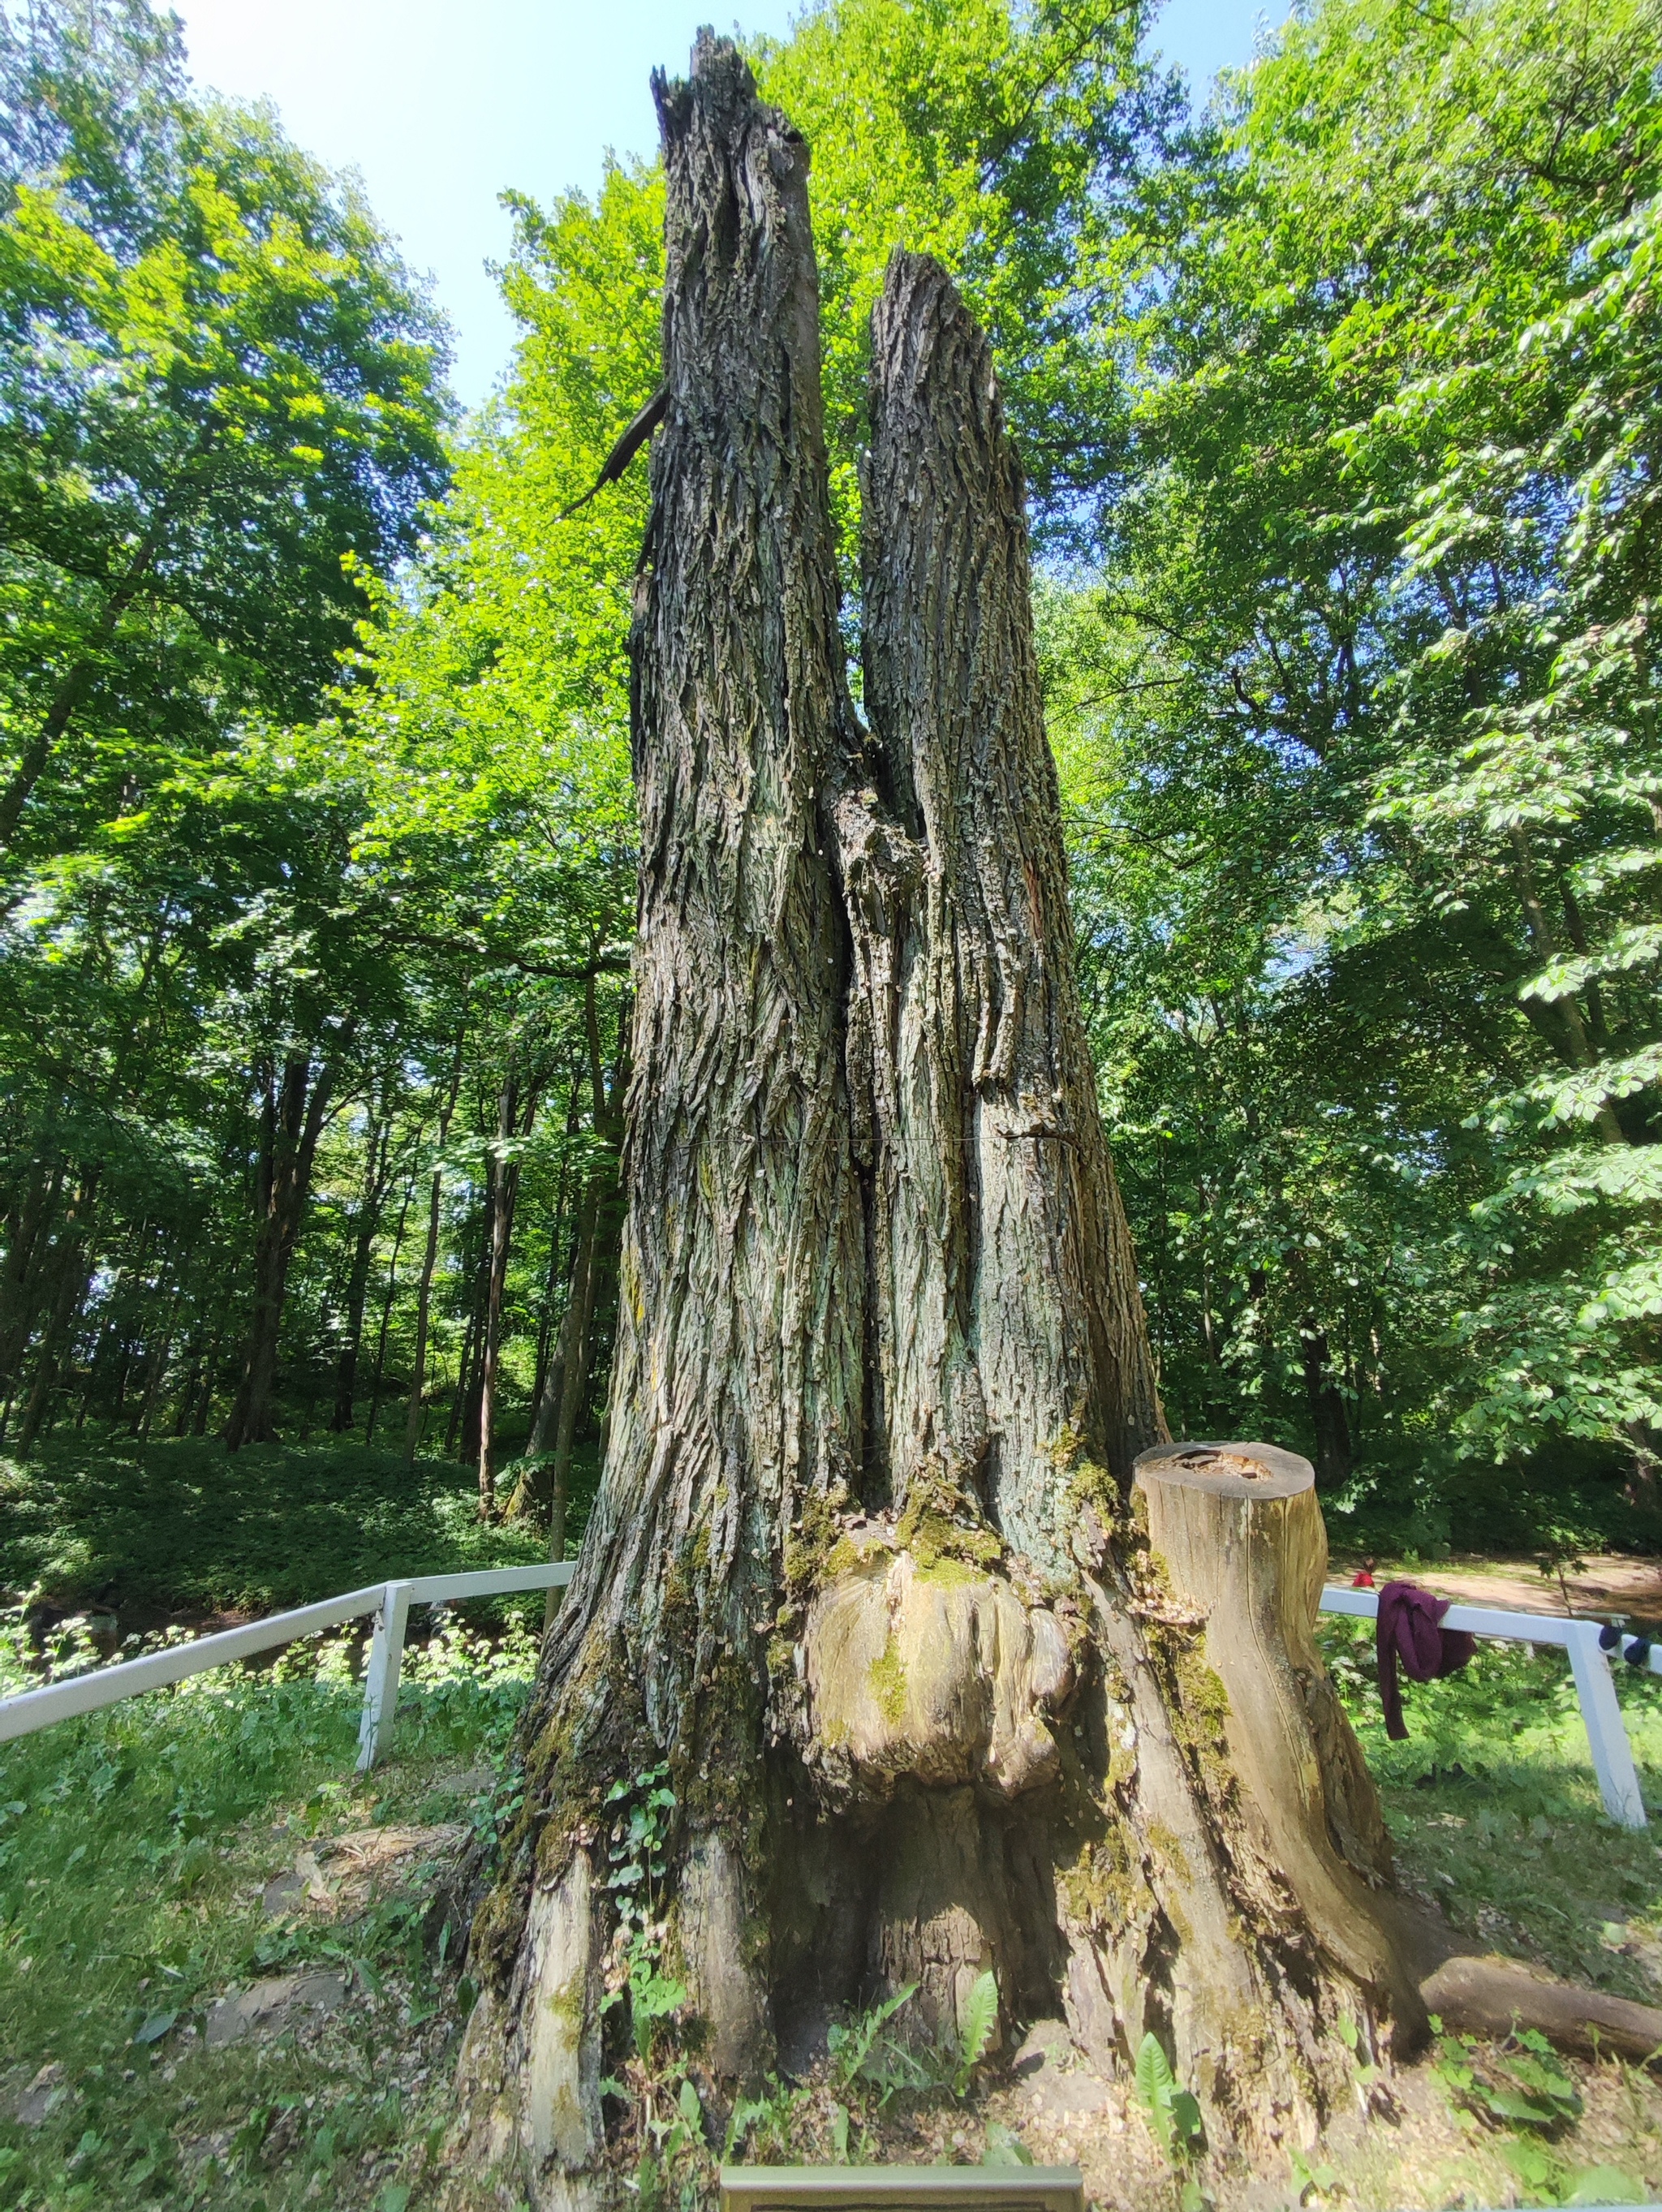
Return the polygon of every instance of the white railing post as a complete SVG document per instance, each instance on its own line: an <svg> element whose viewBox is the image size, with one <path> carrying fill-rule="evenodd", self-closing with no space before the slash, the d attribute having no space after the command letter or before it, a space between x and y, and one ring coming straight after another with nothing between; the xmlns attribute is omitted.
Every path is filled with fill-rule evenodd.
<svg viewBox="0 0 1662 2212"><path fill-rule="evenodd" d="M1628 1828L1644 1828L1647 1824L1639 1781L1607 1658L1599 1644L1601 1623L1575 1622L1566 1642L1604 1808L1611 1820Z"/></svg>
<svg viewBox="0 0 1662 2212"><path fill-rule="evenodd" d="M413 1585L410 1580L388 1582L376 1614L366 1677L356 1771L367 1771L390 1749L395 1718L405 1631Z"/></svg>
<svg viewBox="0 0 1662 2212"><path fill-rule="evenodd" d="M1441 1627L1515 1642L1558 1644L1566 1648L1605 1811L1611 1820L1629 1828L1644 1828L1647 1820L1632 1752L1605 1654L1600 1644L1602 1623L1561 1616L1527 1614L1456 1603L1443 1614ZM1330 1586L1321 1592L1320 1610L1359 1617L1378 1618L1378 1593ZM1653 1671L1662 1674L1662 1652L1653 1649L1648 1655ZM1635 1639L1625 1636L1620 1639L1624 1650Z"/></svg>

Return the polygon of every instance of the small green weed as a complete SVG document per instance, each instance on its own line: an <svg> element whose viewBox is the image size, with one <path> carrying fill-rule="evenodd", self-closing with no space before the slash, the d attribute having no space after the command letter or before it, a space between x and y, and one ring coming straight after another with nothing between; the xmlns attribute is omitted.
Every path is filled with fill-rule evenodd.
<svg viewBox="0 0 1662 2212"><path fill-rule="evenodd" d="M722 2160L730 2163L741 2150L748 2150L751 2163L791 2163L796 2122L811 2100L811 2092L805 2087L770 2074L764 2094L735 2101L722 2148ZM833 2109L833 2139L839 2163L849 2163L850 2112L847 2105L838 2102Z"/></svg>
<svg viewBox="0 0 1662 2212"><path fill-rule="evenodd" d="M664 2031L679 2016L688 1998L685 1984L663 1970L668 1928L663 1914L667 1846L677 1802L663 1763L615 1782L604 1802L613 1814L607 1842L609 1870L605 1881L618 1917L601 2010L605 2014L627 1998L632 2052L623 2078L607 2077L602 2092L631 2106L640 2151L635 2186L644 2212L697 2189L709 2176L703 2106L685 2053L670 2048Z"/></svg>
<svg viewBox="0 0 1662 2212"><path fill-rule="evenodd" d="M827 2033L832 2083L840 2096L847 2097L862 2080L879 2088L881 2102L886 2102L900 2085L888 2060L886 2027L916 1994L916 1984L910 1984L882 2002L859 2014L849 2023L833 2023ZM896 2050L904 2056L904 2046L896 2045Z"/></svg>
<svg viewBox="0 0 1662 2212"><path fill-rule="evenodd" d="M644 2067L651 2061L658 2025L674 2017L687 2000L685 1985L661 1972L667 1930L660 1914L667 1864L665 1851L677 1799L667 1784L668 1766L661 1765L613 1784L605 1801L614 1814L608 1841L609 1871L604 1885L612 1893L618 1920L609 1987L600 2009L606 2012L628 1996L635 2055Z"/></svg>
<svg viewBox="0 0 1662 2212"><path fill-rule="evenodd" d="M889 2023L898 2016L916 1990L911 1984L884 2003L859 2016L846 2031L832 2027L833 2078L845 2089L861 2081L876 2090L880 2109L898 2095L947 2090L960 2103L967 2095L975 2070L990 2047L998 2027L999 1994L995 1975L989 1969L976 1978L956 2031L944 2033L932 2041L890 2033Z"/></svg>
<svg viewBox="0 0 1662 2212"><path fill-rule="evenodd" d="M852 2144L864 2144L870 2130L898 2097L948 2094L961 2103L997 2031L999 2008L997 1979L989 1969L977 1977L956 2035L929 2040L908 2039L894 2028L917 1991L913 1983L844 2022L833 2023L827 2033L831 2148L838 2163L850 2163ZM770 2075L765 2094L739 2101L734 2110L721 2155L729 2161L743 2148L754 2163L791 2162L796 2130L817 2097L813 2086L783 2081ZM1032 2164L1031 2157L1011 2130L995 2124L987 2131L986 2164Z"/></svg>
<svg viewBox="0 0 1662 2212"><path fill-rule="evenodd" d="M960 2025L959 2048L950 2081L953 2095L960 2100L966 2095L973 2073L989 2050L998 2028L999 1994L995 1978L990 1970L983 1972L973 1986Z"/></svg>
<svg viewBox="0 0 1662 2212"><path fill-rule="evenodd" d="M1338 2171L1330 2164L1323 2162L1311 2163L1296 2147L1289 2150L1289 2160L1300 2205L1323 2203L1338 2191L1342 2185Z"/></svg>
<svg viewBox="0 0 1662 2212"><path fill-rule="evenodd" d="M1437 2039L1432 2066L1457 2117L1468 2130L1494 2129L1505 2134L1498 2152L1534 2204L1552 2205L1641 2203L1646 2191L1629 2177L1609 2166L1577 2168L1553 2141L1582 2116L1582 2100L1562 2061L1545 2037L1535 2031L1522 2031L1499 2045L1482 2044L1475 2036L1446 2034L1434 2015L1432 2023Z"/></svg>
<svg viewBox="0 0 1662 2212"><path fill-rule="evenodd" d="M1032 2155L1011 2128L999 2121L989 2121L986 2126L983 2165L989 2166L1032 2166L1034 2162Z"/></svg>
<svg viewBox="0 0 1662 2212"><path fill-rule="evenodd" d="M1179 2087L1159 2039L1151 2032L1145 2034L1138 2052L1135 2071L1135 2090L1164 2156L1174 2167L1183 2165L1201 2145L1204 2128L1200 2106L1192 2093Z"/></svg>

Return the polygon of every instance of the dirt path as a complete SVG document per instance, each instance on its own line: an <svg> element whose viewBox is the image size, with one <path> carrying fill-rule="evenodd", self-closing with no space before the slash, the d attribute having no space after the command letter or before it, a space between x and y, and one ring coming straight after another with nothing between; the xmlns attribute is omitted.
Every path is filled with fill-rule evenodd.
<svg viewBox="0 0 1662 2212"><path fill-rule="evenodd" d="M1456 1559L1447 1562L1422 1562L1410 1565L1377 1559L1373 1570L1376 1584L1401 1577L1452 1600L1511 1610L1561 1615L1566 1611L1556 1579L1544 1578L1531 1561ZM1587 1558L1584 1573L1565 1577L1574 1613L1603 1617L1618 1614L1662 1624L1662 1559L1611 1554ZM1360 1563L1335 1561L1329 1581L1348 1584Z"/></svg>

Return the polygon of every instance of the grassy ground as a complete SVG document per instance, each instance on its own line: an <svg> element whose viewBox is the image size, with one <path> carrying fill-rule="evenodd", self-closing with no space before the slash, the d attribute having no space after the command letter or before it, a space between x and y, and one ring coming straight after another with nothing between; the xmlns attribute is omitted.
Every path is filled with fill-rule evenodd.
<svg viewBox="0 0 1662 2212"><path fill-rule="evenodd" d="M363 1782L351 1773L357 1703L342 1646L300 1648L280 1674L218 1674L6 1746L0 1764L0 2205L32 2212L143 2203L294 2212L314 2203L394 2212L435 2204L454 2043L472 1991L446 1968L433 1935L440 1845L508 1812L503 1752L532 1668L529 1640L489 1646L454 1630L413 1659L393 1761ZM1409 1743L1383 1740L1367 1635L1338 1620L1323 1636L1378 1776L1406 1881L1498 1947L1628 1995L1662 2001L1662 1863L1653 1830L1627 1835L1603 1818L1562 1658L1493 1647L1451 1681L1410 1686ZM1461 2055L1442 2052L1397 2077L1388 2116L1345 2121L1337 2141L1257 2178L1200 2161L1194 2172L1222 2212L1565 2202L1600 2166L1604 2197L1662 2189L1662 2107L1637 2069L1570 2066L1582 2112L1537 2129L1461 2112ZM749 2157L867 2157L1081 2159L1095 2202L1137 2212L1175 2212L1179 2188L1129 2084L1111 2084L1093 2116L1036 2101L1019 2071L994 2058L966 2088L890 2097L870 2078L781 2085L739 2138ZM295 1895L272 1914L267 1885L327 1859L327 1843L403 1825L438 1830L429 1863L401 1862L393 1884L331 1908ZM309 1966L348 1974L346 2004L270 2039L208 2051L204 2031L214 1997ZM1622 1685L1646 1791L1662 1806L1662 1685ZM709 2184L719 2141L677 2154L684 2178ZM52 2066L34 2124L8 2116Z"/></svg>
<svg viewBox="0 0 1662 2212"><path fill-rule="evenodd" d="M221 1673L0 1748L0 2207L16 2212L79 2212L127 2203L288 2212L320 2203L359 2212L421 2212L436 2202L455 2040L468 1998L435 1943L437 1874L466 1832L493 1826L512 1806L504 1755L532 1664L526 1638L489 1646L454 1628L413 1655L393 1761L362 1782L350 1772L358 1705L345 1644L299 1647L274 1674ZM1199 2156L1187 2174L1167 2165L1131 2083L1091 2086L1089 2112L1068 2106L1071 2057L1032 2078L995 2056L965 2086L895 2096L858 2071L778 2085L737 2138L750 2157L868 2155L977 2163L985 2156L1079 2160L1104 2212L1174 2212L1186 2177L1222 2212L1566 2203L1602 2168L1601 2197L1662 2192L1662 2099L1638 2069L1571 2064L1571 2096L1547 2125L1501 2118L1459 2076L1506 2067L1517 2053L1440 2050L1395 2077L1390 2101L1342 2117L1330 2143L1289 2153L1286 2172L1248 2176ZM1408 1687L1409 1742L1385 1741L1367 1625L1329 1620L1321 1632L1381 1788L1404 1881L1492 1945L1620 1992L1662 2002L1662 1826L1633 1835L1604 1820L1562 1655L1491 1646L1449 1681ZM217 2051L204 2048L215 1999L303 1967L343 1973L348 1993L339 2009ZM404 1828L425 1832L381 1884L332 1897L330 1845ZM1647 1800L1662 1813L1662 1681L1621 1674L1620 1686ZM721 2145L690 2081L698 2125L673 2154L675 2184L707 2188ZM668 2118L687 2109L675 2085L656 2101Z"/></svg>
<svg viewBox="0 0 1662 2212"><path fill-rule="evenodd" d="M491 1648L454 1628L411 1657L394 1764L368 1778L353 1774L359 1692L346 1674L344 1644L297 1647L284 1668L263 1676L228 1670L23 1739L0 1752L0 2206L69 2211L145 2202L259 2212L322 2203L400 2212L443 2124L428 2110L448 2076L448 2050L469 1992L446 1972L430 1922L435 1866L472 1827L492 1827L506 1806L500 1771L511 1724L529 1683L535 1648L523 1634ZM332 2014L298 2016L277 2035L206 2050L204 2029L215 1998L305 1968L344 1975L348 2001ZM429 1832L386 1881L340 1912L318 1909L295 1867L312 1879L330 1841L392 1824Z"/></svg>
<svg viewBox="0 0 1662 2212"><path fill-rule="evenodd" d="M1377 1691L1372 1623L1328 1617L1319 1634L1381 1792L1405 1883L1439 1904L1454 1925L1501 1949L1531 1957L1563 1976L1662 2004L1662 1825L1643 1831L1621 1830L1604 1818L1568 1663L1562 1650L1482 1644L1466 1669L1440 1682L1404 1686L1409 1741L1393 1744L1385 1736ZM1616 1686L1647 1806L1662 1824L1662 1678L1616 1667Z"/></svg>
<svg viewBox="0 0 1662 2212"><path fill-rule="evenodd" d="M490 1643L454 1625L408 1651L395 1762L368 1782L352 1773L362 1691L350 1677L359 1636L295 1646L271 1669L221 1671L0 1748L0 2205L76 2208L143 2201L268 2209L322 2200L395 2212L427 2149L420 2123L457 2025L455 1980L430 1942L434 1886L468 1828L495 1824L508 1736L530 1680L541 1595L468 1607L495 1619ZM293 1605L388 1577L536 1560L546 1551L529 1526L481 1527L471 1470L337 1440L228 1453L213 1439L149 1443L92 1435L46 1444L26 1466L0 1458L0 1585L15 1601L0 1619L0 1695L94 1661L120 1632ZM297 2014L279 2034L208 2052L204 2031L216 1998L308 1968L346 1975L348 2001L329 2015ZM321 1911L293 1875L334 1839L403 1826L432 1836L339 1911ZM268 1910L268 1885L285 1875L299 1902ZM579 1514L594 1473L592 1448L578 1467Z"/></svg>
<svg viewBox="0 0 1662 2212"><path fill-rule="evenodd" d="M477 1496L472 1471L452 1462L423 1458L409 1468L399 1455L334 1438L304 1446L251 1446L233 1455L213 1438L134 1443L122 1436L47 1443L26 1466L0 1456L0 1588L33 1595L49 1609L118 1613L125 1628L231 1610L259 1612L299 1604L388 1577L520 1563L546 1556L540 1537L526 1523L483 1528L475 1516ZM578 1455L579 1498L592 1488L594 1447Z"/></svg>

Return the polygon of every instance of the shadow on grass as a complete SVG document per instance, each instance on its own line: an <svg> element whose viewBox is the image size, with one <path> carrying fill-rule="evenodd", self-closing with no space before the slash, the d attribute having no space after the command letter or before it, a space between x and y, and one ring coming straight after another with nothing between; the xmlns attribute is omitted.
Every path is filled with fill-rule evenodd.
<svg viewBox="0 0 1662 2212"><path fill-rule="evenodd" d="M1403 1881L1441 1905L1452 1924L1499 1950L1533 1959L1562 1976L1655 2004L1662 2001L1662 1678L1616 1668L1618 1692L1653 1826L1635 1832L1619 1827L1604 1815L1567 1657L1556 1648L1482 1643L1467 1669L1442 1680L1404 1688L1407 1742L1386 1738L1378 1694L1372 1623L1324 1620L1318 1636L1379 1788Z"/></svg>
<svg viewBox="0 0 1662 2212"><path fill-rule="evenodd" d="M407 1467L401 1456L333 1437L302 1446L251 1446L233 1455L212 1438L149 1442L90 1437L44 1445L26 1465L0 1457L0 1586L56 1606L101 1607L121 1613L124 1626L144 1626L167 1614L283 1608L388 1577L526 1563L546 1557L544 1539L529 1524L481 1525L471 1469L429 1458ZM579 1471L585 1493L593 1488L592 1446Z"/></svg>
<svg viewBox="0 0 1662 2212"><path fill-rule="evenodd" d="M415 1885L340 1926L265 1903L265 1887L317 1839L378 1825L454 1823L488 1845L514 1802L500 1781L508 1742L535 1666L533 1637L489 1646L454 1626L437 1645L413 1656L392 1761L368 1778L353 1772L359 1693L347 1671L345 1643L299 1646L270 1674L226 1669L0 1746L0 2203L82 2212L149 2203L226 2212L301 2212L307 2205L385 2206L378 2179L409 2154L420 2118L416 2089L465 2016L467 2001L429 1939L430 1892ZM326 2024L207 2052L203 2033L215 1997L270 1975L320 1967L348 1976L347 2002ZM50 2063L62 2082L33 2125L17 2124L17 2094Z"/></svg>

